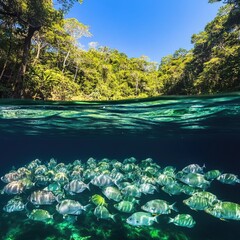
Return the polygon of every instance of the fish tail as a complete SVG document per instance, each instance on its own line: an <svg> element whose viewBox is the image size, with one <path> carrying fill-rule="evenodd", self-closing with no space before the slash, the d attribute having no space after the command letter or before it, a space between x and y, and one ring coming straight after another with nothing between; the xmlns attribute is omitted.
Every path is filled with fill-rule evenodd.
<svg viewBox="0 0 240 240"><path fill-rule="evenodd" d="M139 205L140 204L140 200L136 199L135 198L135 203Z"/></svg>
<svg viewBox="0 0 240 240"><path fill-rule="evenodd" d="M174 218L169 217L168 223L172 223L174 220Z"/></svg>
<svg viewBox="0 0 240 240"><path fill-rule="evenodd" d="M110 216L112 220L116 223L116 215L118 214L114 214Z"/></svg>
<svg viewBox="0 0 240 240"><path fill-rule="evenodd" d="M153 220L157 223L159 223L158 219L160 215L157 215L153 217Z"/></svg>
<svg viewBox="0 0 240 240"><path fill-rule="evenodd" d="M88 204L82 207L84 208L81 208L85 211L89 210L90 207L91 209L92 204Z"/></svg>
<svg viewBox="0 0 240 240"><path fill-rule="evenodd" d="M91 191L90 187L90 183L91 183L90 181L87 185L86 183L86 188L90 191Z"/></svg>
<svg viewBox="0 0 240 240"><path fill-rule="evenodd" d="M178 212L178 210L175 205L176 203L177 202L174 203L168 207L171 207L169 208L175 211L176 212Z"/></svg>
<svg viewBox="0 0 240 240"><path fill-rule="evenodd" d="M65 195L61 193L59 194L55 197L55 198L58 203L59 203L63 200L64 196Z"/></svg>

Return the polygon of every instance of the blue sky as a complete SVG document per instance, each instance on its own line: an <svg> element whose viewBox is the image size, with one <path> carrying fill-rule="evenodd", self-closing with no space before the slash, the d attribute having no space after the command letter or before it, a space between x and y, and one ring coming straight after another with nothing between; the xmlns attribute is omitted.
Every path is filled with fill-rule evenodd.
<svg viewBox="0 0 240 240"><path fill-rule="evenodd" d="M96 42L101 46L107 46L125 53L130 57L139 57L143 55L149 57L151 61L160 62L161 58L169 54L180 48L192 49L191 38L192 34L202 31L207 23L214 19L221 4L222 3L209 4L207 0L100 0L84 0L82 4L75 4L69 13L67 17L74 17L84 24L90 26L90 32L94 35L90 38L81 38L80 43L84 45L87 50L89 42Z"/></svg>

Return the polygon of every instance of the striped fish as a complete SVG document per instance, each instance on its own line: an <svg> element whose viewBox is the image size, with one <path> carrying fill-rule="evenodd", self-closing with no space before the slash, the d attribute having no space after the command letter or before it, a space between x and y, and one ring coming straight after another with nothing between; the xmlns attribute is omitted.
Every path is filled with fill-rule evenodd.
<svg viewBox="0 0 240 240"><path fill-rule="evenodd" d="M169 218L169 223L172 223L178 226L190 228L194 227L196 223L194 219L193 219L191 215L187 214L179 214L173 218Z"/></svg>
<svg viewBox="0 0 240 240"><path fill-rule="evenodd" d="M114 216L113 214L110 214L107 208L103 206L100 205L96 207L94 211L94 215L99 219L113 219L113 221L115 221Z"/></svg>
<svg viewBox="0 0 240 240"><path fill-rule="evenodd" d="M157 220L157 216L153 216L149 213L145 212L135 212L137 213L133 213L129 218L127 218L126 222L131 225L134 226L151 226L154 222L158 222Z"/></svg>
<svg viewBox="0 0 240 240"><path fill-rule="evenodd" d="M80 193L84 191L86 189L90 190L89 188L89 184L85 184L85 183L79 180L72 180L72 181L65 185L64 188L64 189L72 195L74 195L76 193Z"/></svg>
<svg viewBox="0 0 240 240"><path fill-rule="evenodd" d="M126 201L124 200L116 204L114 204L114 207L120 211L121 212L127 213L131 213L135 210L135 206L134 202Z"/></svg>
<svg viewBox="0 0 240 240"><path fill-rule="evenodd" d="M210 200L206 197L198 196L199 195L194 195L185 200L183 200L183 203L190 207L193 210L204 210L209 207L211 206L211 204Z"/></svg>
<svg viewBox="0 0 240 240"><path fill-rule="evenodd" d="M105 174L101 174L101 175L94 177L91 181L92 184L99 187L104 187L109 186L114 184L113 180L107 175Z"/></svg>
<svg viewBox="0 0 240 240"><path fill-rule="evenodd" d="M3 208L4 211L9 213L13 212L20 211L24 210L25 206L20 197L14 197L14 198L9 200L5 206Z"/></svg>
<svg viewBox="0 0 240 240"><path fill-rule="evenodd" d="M2 193L5 193L10 195L15 194L20 194L24 191L24 187L23 183L19 180L20 181L13 181L9 183L3 188Z"/></svg>
<svg viewBox="0 0 240 240"><path fill-rule="evenodd" d="M218 218L223 219L240 220L240 204L235 203L231 202L218 202L212 207L205 210L205 212L206 212L211 215Z"/></svg>
<svg viewBox="0 0 240 240"><path fill-rule="evenodd" d="M72 215L80 215L84 210L85 212L88 206L83 206L77 201L69 199L66 199L61 202L62 203L57 204L56 209L60 214L64 215L64 216L69 214Z"/></svg>
<svg viewBox="0 0 240 240"><path fill-rule="evenodd" d="M56 198L52 192L43 190L37 190L39 191L35 191L30 195L29 200L32 204L37 205L50 205L56 201Z"/></svg>

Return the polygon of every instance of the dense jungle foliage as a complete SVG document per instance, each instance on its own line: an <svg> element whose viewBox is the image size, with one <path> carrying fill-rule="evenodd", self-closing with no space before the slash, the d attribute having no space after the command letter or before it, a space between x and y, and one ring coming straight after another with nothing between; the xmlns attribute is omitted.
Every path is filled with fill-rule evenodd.
<svg viewBox="0 0 240 240"><path fill-rule="evenodd" d="M131 58L117 50L106 47L91 48L87 52L79 47L79 38L84 37L91 37L89 27L72 18L68 19L63 17L77 0L58 0L58 9L53 8L52 0L35 1L31 0L0 0L0 98L6 98L10 97L21 98L64 100L110 100L132 98L150 97L165 94L205 94L240 90L240 0L229 0L219 11L215 19L207 25L203 31L192 36L193 49L189 51L181 48L171 55L162 58L161 63L150 62L147 57ZM208 2L216 2L220 0L211 0Z"/></svg>

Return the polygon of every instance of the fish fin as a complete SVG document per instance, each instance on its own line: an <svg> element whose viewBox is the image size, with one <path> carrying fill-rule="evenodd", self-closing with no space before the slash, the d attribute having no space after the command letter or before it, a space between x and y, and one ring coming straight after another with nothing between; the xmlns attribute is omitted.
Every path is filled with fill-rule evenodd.
<svg viewBox="0 0 240 240"><path fill-rule="evenodd" d="M54 214L50 215L52 220L54 220L54 215L57 213L52 213Z"/></svg>
<svg viewBox="0 0 240 240"><path fill-rule="evenodd" d="M226 222L230 222L226 220L227 219L221 218L220 219L220 220Z"/></svg>
<svg viewBox="0 0 240 240"><path fill-rule="evenodd" d="M86 183L86 188L90 191L91 191L90 186L90 181L87 185Z"/></svg>
<svg viewBox="0 0 240 240"><path fill-rule="evenodd" d="M112 216L111 214L111 218L116 224L116 215L118 214L113 214Z"/></svg>
<svg viewBox="0 0 240 240"><path fill-rule="evenodd" d="M62 200L65 196L65 194L59 193L55 198L58 203L62 202Z"/></svg>
<svg viewBox="0 0 240 240"><path fill-rule="evenodd" d="M83 207L84 212L85 211L89 210L90 207L91 209L92 204L88 204L84 206Z"/></svg>
<svg viewBox="0 0 240 240"><path fill-rule="evenodd" d="M175 206L176 202L169 206L170 208L171 209L175 211L176 212L178 212L178 210Z"/></svg>
<svg viewBox="0 0 240 240"><path fill-rule="evenodd" d="M158 219L160 215L157 215L153 217L153 221L156 221L154 222L159 223Z"/></svg>
<svg viewBox="0 0 240 240"><path fill-rule="evenodd" d="M30 211L27 207L27 206L29 202L26 202L26 204L24 204L24 208L27 212L28 215L30 212Z"/></svg>
<svg viewBox="0 0 240 240"><path fill-rule="evenodd" d="M140 204L140 200L136 199L135 198L135 203L139 205Z"/></svg>
<svg viewBox="0 0 240 240"><path fill-rule="evenodd" d="M193 208L191 208L193 211L198 212L198 210Z"/></svg>

